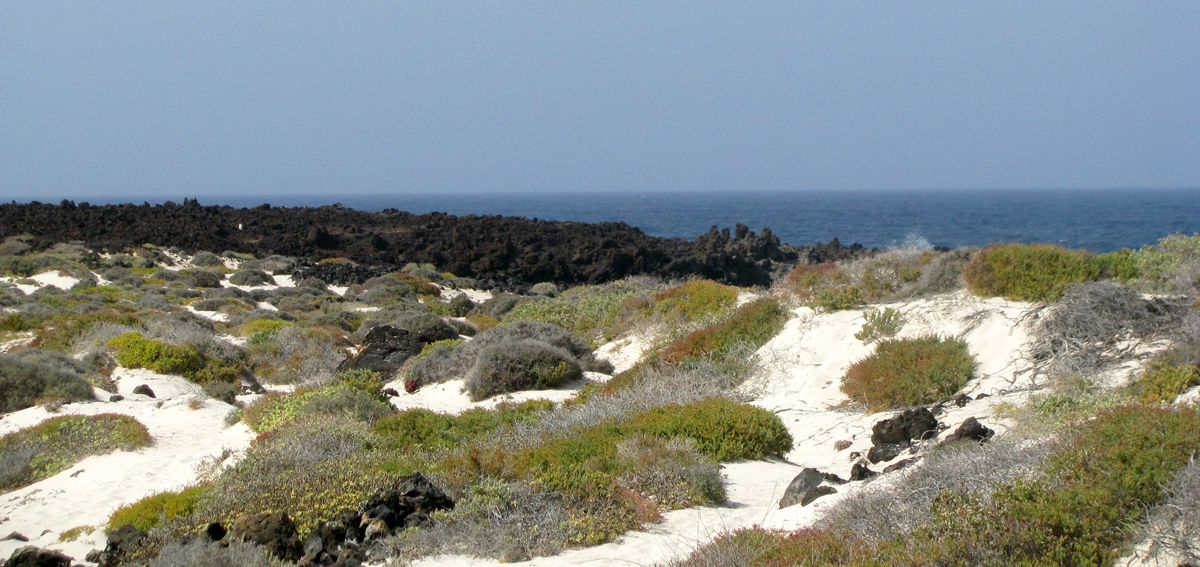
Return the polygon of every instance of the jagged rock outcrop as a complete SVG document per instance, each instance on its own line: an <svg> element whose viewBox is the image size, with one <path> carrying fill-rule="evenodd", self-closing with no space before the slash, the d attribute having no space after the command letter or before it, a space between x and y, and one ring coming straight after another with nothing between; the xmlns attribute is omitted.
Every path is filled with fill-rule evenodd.
<svg viewBox="0 0 1200 567"><path fill-rule="evenodd" d="M115 251L147 243L178 248L188 252L234 250L260 255L279 254L312 260L341 256L359 264L309 264L298 267L296 274L342 285L366 281L374 270L392 271L410 262L430 263L445 271L516 289L544 281L565 284L598 283L641 274L674 278L698 275L737 285L769 285L772 274L797 261L833 261L867 253L860 245L845 246L836 240L818 246L795 248L783 244L768 228L756 233L741 224L732 231L715 229L694 240L652 237L624 223L551 222L517 217L431 214L417 215L390 209L374 213L333 206L301 208L202 206L193 199L182 204L93 206L86 203L0 205L0 238L29 232L31 246L45 247L55 242L79 241L96 250Z"/></svg>

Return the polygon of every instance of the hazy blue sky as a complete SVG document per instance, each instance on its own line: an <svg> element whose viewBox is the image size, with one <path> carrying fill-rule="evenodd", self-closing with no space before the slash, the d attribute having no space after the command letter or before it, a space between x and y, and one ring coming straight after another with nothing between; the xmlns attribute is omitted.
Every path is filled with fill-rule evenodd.
<svg viewBox="0 0 1200 567"><path fill-rule="evenodd" d="M855 188L1200 186L1200 2L697 2L403 2L129 1L63 2L3 0L0 4L0 196L179 195L298 193L327 194L446 191L702 190Z"/></svg>

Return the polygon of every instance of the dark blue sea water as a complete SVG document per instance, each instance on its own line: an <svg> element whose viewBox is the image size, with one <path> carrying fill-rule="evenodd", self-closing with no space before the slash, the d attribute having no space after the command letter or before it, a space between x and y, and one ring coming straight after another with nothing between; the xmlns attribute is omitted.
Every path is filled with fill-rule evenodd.
<svg viewBox="0 0 1200 567"><path fill-rule="evenodd" d="M439 211L454 214L516 215L542 219L592 222L621 221L636 226L651 235L693 237L715 225L723 227L743 223L755 230L769 226L785 243L806 244L840 238L844 243L859 242L868 246L886 247L917 238L942 246L980 245L1006 241L1047 242L1100 252L1153 243L1170 233L1200 233L1200 189L1060 189L1056 190L883 190L875 191L591 193L526 194L504 193L295 196L237 196L200 198L202 204L258 205L265 202L280 206L317 205L339 202L346 207L368 210L397 209L415 212ZM108 201L131 201L114 197Z"/></svg>

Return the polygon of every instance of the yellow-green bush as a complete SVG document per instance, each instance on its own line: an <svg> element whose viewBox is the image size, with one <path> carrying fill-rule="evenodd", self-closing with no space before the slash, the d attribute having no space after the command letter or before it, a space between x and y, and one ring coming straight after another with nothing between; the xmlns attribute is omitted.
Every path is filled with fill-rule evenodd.
<svg viewBox="0 0 1200 567"><path fill-rule="evenodd" d="M374 425L374 431L387 440L389 447L396 449L420 448L425 449L463 447L500 429L518 423L535 421L554 406L550 401L535 400L516 404L500 404L494 409L473 408L457 415L442 414L422 408L409 409L380 419Z"/></svg>
<svg viewBox="0 0 1200 567"><path fill-rule="evenodd" d="M733 307L738 297L738 289L710 280L693 280L665 291L655 296L654 311L669 321L682 321L691 322L698 321L708 316Z"/></svg>
<svg viewBox="0 0 1200 567"><path fill-rule="evenodd" d="M62 472L86 457L118 450L131 450L149 445L151 439L147 429L134 418L116 414L100 414L92 416L69 415L52 418L37 425L8 434L0 438L0 490L6 491L30 484Z"/></svg>
<svg viewBox="0 0 1200 567"><path fill-rule="evenodd" d="M314 415L335 415L370 423L395 411L379 392L382 383L378 374L370 371L357 370L343 373L336 382L321 387L301 388L289 394L268 393L256 403L243 409L241 417L252 429L260 433L273 431L283 426Z"/></svg>
<svg viewBox="0 0 1200 567"><path fill-rule="evenodd" d="M107 344L116 351L116 359L119 364L127 368L146 368L158 373L184 375L196 373L204 367L204 358L193 345L172 345L165 342L147 338L136 332L129 332L109 340Z"/></svg>
<svg viewBox="0 0 1200 567"><path fill-rule="evenodd" d="M668 345L663 351L661 356L662 360L670 364L676 364L687 360L707 357L720 358L729 354L741 344L747 344L755 347L763 345L781 331L787 319L787 312L775 299L763 298L739 307L729 319L694 332Z"/></svg>
<svg viewBox="0 0 1200 567"><path fill-rule="evenodd" d="M595 343L610 340L622 332L633 317L631 305L639 299L649 300L649 294L654 291L654 287L634 280L622 280L601 285L580 286L568 289L556 297L522 301L503 316L503 322L528 321L550 323L568 330ZM492 327L496 324L484 321Z"/></svg>
<svg viewBox="0 0 1200 567"><path fill-rule="evenodd" d="M998 296L1017 301L1054 302L1061 298L1069 286L1097 279L1101 272L1101 262L1094 256L1084 251L1070 250L1047 244L1005 244L988 247L978 252L964 270L964 277L971 292L984 297Z"/></svg>
<svg viewBox="0 0 1200 567"><path fill-rule="evenodd" d="M1139 400L1145 403L1154 404L1173 401L1177 396L1192 386L1200 385L1200 368L1190 365L1172 365L1154 362L1138 378L1132 388L1137 394Z"/></svg>
<svg viewBox="0 0 1200 567"><path fill-rule="evenodd" d="M143 531L149 531L161 522L190 515L207 489L207 485L197 485L177 491L156 493L119 508L112 513L107 524L107 532L123 526L128 525Z"/></svg>
<svg viewBox="0 0 1200 567"><path fill-rule="evenodd" d="M261 318L254 319L245 323L239 327L238 332L240 336L253 338L257 335L261 335L273 333L284 327L291 325L289 322L277 319Z"/></svg>
<svg viewBox="0 0 1200 567"><path fill-rule="evenodd" d="M949 396L961 389L972 376L976 363L965 342L959 339L948 339L935 336L929 336L913 339L879 341L874 353L850 367L843 378L842 390L854 400L867 404L871 411L876 411L932 403Z"/></svg>

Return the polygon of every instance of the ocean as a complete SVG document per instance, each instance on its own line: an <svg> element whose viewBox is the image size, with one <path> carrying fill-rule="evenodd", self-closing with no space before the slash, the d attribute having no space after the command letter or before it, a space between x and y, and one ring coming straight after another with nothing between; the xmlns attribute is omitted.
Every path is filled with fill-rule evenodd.
<svg viewBox="0 0 1200 567"><path fill-rule="evenodd" d="M714 226L729 227L741 222L754 230L769 227L786 243L800 245L839 239L844 243L858 242L870 247L887 247L915 241L950 247L984 245L1000 241L1045 242L1102 252L1151 244L1170 233L1200 233L1200 189L1056 189L1050 190L910 190L761 192L751 191L631 193L475 193L310 196L248 195L200 197L201 204L310 206L339 203L349 208L376 211L391 208L418 213L439 211L452 214L513 215L540 219L591 222L618 221L633 225L653 236L692 238ZM82 199L97 204L105 202L143 202L143 198Z"/></svg>

